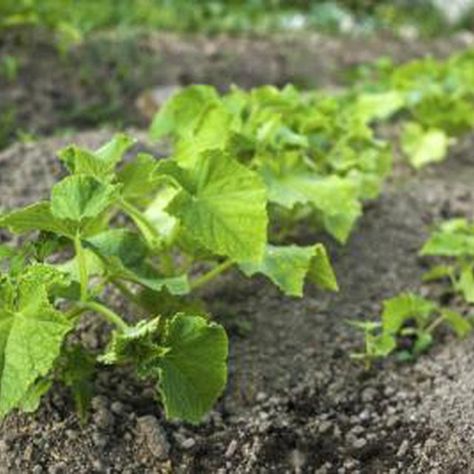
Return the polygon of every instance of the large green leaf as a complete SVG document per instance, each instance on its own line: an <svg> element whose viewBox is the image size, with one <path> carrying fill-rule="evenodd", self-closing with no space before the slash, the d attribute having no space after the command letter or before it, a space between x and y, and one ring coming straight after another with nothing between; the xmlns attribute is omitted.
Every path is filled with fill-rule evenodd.
<svg viewBox="0 0 474 474"><path fill-rule="evenodd" d="M58 219L65 219L80 223L86 219L96 218L114 202L117 190L116 186L104 183L91 176L85 175L74 175L66 178L53 187L51 195L51 211L54 217Z"/></svg>
<svg viewBox="0 0 474 474"><path fill-rule="evenodd" d="M258 262L245 262L240 264L240 267L248 277L256 273L261 273L265 275L272 281L286 294L292 296L303 296L304 281L307 277L315 284L327 289L335 291L338 287L336 279L325 250L321 244L305 247L300 247L295 245L285 246L278 246L268 245L262 261Z"/></svg>
<svg viewBox="0 0 474 474"><path fill-rule="evenodd" d="M173 135L181 137L191 137L195 127L200 120L202 115L206 111L207 107L215 105L219 102L219 97L215 89L211 86L195 85L177 93L160 109L154 119L150 129L150 134L154 139L158 139L166 135Z"/></svg>
<svg viewBox="0 0 474 474"><path fill-rule="evenodd" d="M322 213L323 224L328 232L341 242L345 242L357 219L361 213L361 206L358 200L357 188L351 180L332 175L324 177L318 176L313 172L297 167L288 167L266 163L261 170L262 176L268 188L268 200L291 210L296 204L310 205Z"/></svg>
<svg viewBox="0 0 474 474"><path fill-rule="evenodd" d="M39 230L58 234L70 237L74 237L77 227L73 222L57 218L52 214L49 202L40 202L21 209L13 211L7 214L0 216L0 227L5 227L15 233L24 233Z"/></svg>
<svg viewBox="0 0 474 474"><path fill-rule="evenodd" d="M3 416L12 409L25 403L29 406L35 405L31 399L33 384L41 377L47 375L59 355L64 338L73 326L64 316L51 305L48 298L48 289L54 284L62 282L62 276L50 267L36 265L29 268L27 272L20 278L14 304L0 308L0 416Z"/></svg>
<svg viewBox="0 0 474 474"><path fill-rule="evenodd" d="M178 218L191 236L209 250L216 254L226 256L235 261L250 260L258 260L263 256L267 234L266 189L259 176L222 152L215 150L201 155L191 170L184 170L174 167L163 168L161 172L170 173L182 188L167 208L168 212Z"/></svg>
<svg viewBox="0 0 474 474"><path fill-rule="evenodd" d="M134 363L140 378L158 378L159 382L158 387L165 409L167 417L198 423L210 409L224 389L227 377L227 370L226 366L228 350L227 336L222 326L208 321L204 317L187 315L181 313L174 316L163 325L160 317L147 321L141 321L136 325L124 331L115 331L105 354L99 360L107 364Z"/></svg>
<svg viewBox="0 0 474 474"><path fill-rule="evenodd" d="M176 315L168 324L167 333L162 343L163 347L167 350L159 361L159 390L164 404L167 417L175 419L181 419L196 423L209 411L224 389L227 378L227 372L226 363L228 351L228 343L226 333L222 326L212 323L201 317L196 316Z"/></svg>
<svg viewBox="0 0 474 474"><path fill-rule="evenodd" d="M191 136L180 139L176 144L175 158L182 166L189 167L193 166L200 154L210 149L225 149L232 134L233 126L232 126L236 119L223 105L214 105L208 107L194 127Z"/></svg>

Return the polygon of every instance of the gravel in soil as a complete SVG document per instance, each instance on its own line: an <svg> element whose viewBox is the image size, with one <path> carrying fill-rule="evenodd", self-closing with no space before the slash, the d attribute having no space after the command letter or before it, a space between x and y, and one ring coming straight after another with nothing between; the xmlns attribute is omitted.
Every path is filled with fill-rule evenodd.
<svg viewBox="0 0 474 474"><path fill-rule="evenodd" d="M462 142L447 162L415 175L402 167L379 200L370 204L345 248L330 245L341 288L340 294L327 294L308 287L305 299L287 299L263 279L246 280L235 272L225 276L202 294L212 312L227 326L231 334L230 377L225 395L203 424L196 427L164 420L159 406L154 401L153 386L138 383L127 369L100 369L96 381L90 422L82 427L75 416L69 393L58 386L45 398L37 415L10 415L0 426L0 473L193 473L462 473L474 471L473 436L474 338L459 342L446 333L432 351L414 363L401 365L389 360L367 372L350 360L348 354L358 348L361 341L345 320L378 315L382 300L404 290L437 291L419 286L425 263L415 257L433 221L462 214L472 218L474 200L472 186L474 176L473 137ZM0 154L0 207L22 204L43 197L61 171L54 162L55 151L67 143L68 139L50 139L31 144L17 144ZM89 317L83 320L76 336L93 349L103 344L104 328ZM112 134L107 130L76 135L74 142L96 147ZM317 238L308 228L300 239L308 243Z"/></svg>

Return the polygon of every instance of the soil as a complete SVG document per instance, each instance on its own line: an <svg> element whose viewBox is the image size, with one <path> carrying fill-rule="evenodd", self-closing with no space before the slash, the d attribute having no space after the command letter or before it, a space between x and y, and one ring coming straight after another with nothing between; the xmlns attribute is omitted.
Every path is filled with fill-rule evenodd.
<svg viewBox="0 0 474 474"><path fill-rule="evenodd" d="M124 33L98 33L85 38L83 43L63 53L59 51L50 35L33 31L17 30L0 38L0 58L8 56L15 58L18 71L16 77L10 79L0 72L0 149L16 139L19 129L23 135L51 134L59 129L77 128L82 129L105 123L145 126L148 122L137 105L137 100L145 90L159 86L187 85L191 83L208 83L224 91L233 83L245 88L266 84L284 85L291 82L301 87L336 86L347 81L348 71L384 56L399 62L430 54L439 57L444 57L456 50L474 44L474 34L466 32L449 38L433 40L393 37L386 35L354 37L329 37L316 34L282 35L271 37L206 37L198 35L180 36L169 33L128 32Z"/></svg>
<svg viewBox="0 0 474 474"><path fill-rule="evenodd" d="M152 387L138 383L127 369L100 369L96 381L91 420L84 427L78 423L69 393L59 386L46 396L38 413L31 415L10 415L0 426L0 473L148 473L152 472L203 473L461 473L474 472L473 424L474 338L460 341L442 332L434 349L413 364L400 364L390 359L367 372L348 358L351 351L358 350L361 340L345 320L379 315L382 300L404 290L416 290L439 298L441 289L420 287L420 278L426 263L415 256L431 226L437 219L459 215L472 217L474 197L471 184L474 177L473 136L461 142L446 162L415 175L402 165L379 200L369 205L345 248L329 243L341 289L340 294L327 294L308 287L304 299L285 298L264 279L247 280L232 271L202 294L212 312L227 326L231 335L230 377L225 395L203 424L197 427L164 420L159 406L154 402ZM10 207L43 197L60 172L54 160L55 151L70 142L71 138L51 138L31 144L17 144L0 154L0 206ZM86 317L76 335L92 349L103 344L104 328ZM109 129L74 135L74 142L95 148L113 133ZM311 242L318 238L307 228L300 241Z"/></svg>

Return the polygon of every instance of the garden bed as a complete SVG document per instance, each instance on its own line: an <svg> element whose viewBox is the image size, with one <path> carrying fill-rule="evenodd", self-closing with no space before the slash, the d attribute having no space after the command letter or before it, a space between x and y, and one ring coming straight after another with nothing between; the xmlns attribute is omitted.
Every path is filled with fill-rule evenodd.
<svg viewBox="0 0 474 474"><path fill-rule="evenodd" d="M461 215L473 218L474 200L472 185L474 177L473 137L460 142L447 161L415 175L401 165L379 200L369 205L345 248L329 244L341 289L339 294L328 294L308 288L305 299L286 298L263 279L244 280L236 272L226 276L202 294L212 311L231 333L230 379L224 397L200 427L166 422L149 386L138 383L126 369L100 369L90 422L82 427L75 416L72 401L66 390L58 387L46 397L37 415L10 415L0 427L0 473L183 472L247 473L252 472L369 473L471 472L474 468L474 451L472 446L474 339L459 342L446 334L440 336L443 342L413 364L399 364L389 360L367 372L348 357L363 342L346 320L378 316L382 300L404 290L419 289L425 262L416 257L432 223L439 219ZM54 152L70 141L95 148L113 133L104 129L67 138L46 139L32 144L16 144L0 154L0 207L24 204L43 197L60 172L55 161ZM89 348L101 347L104 327L85 317L78 335ZM318 237L306 228L300 237L301 243L314 242ZM436 288L425 287L420 290L436 298Z"/></svg>

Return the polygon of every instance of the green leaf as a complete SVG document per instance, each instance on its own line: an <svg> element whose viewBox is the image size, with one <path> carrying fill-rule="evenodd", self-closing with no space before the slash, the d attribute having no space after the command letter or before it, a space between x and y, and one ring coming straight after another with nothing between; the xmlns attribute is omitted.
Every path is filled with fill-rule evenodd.
<svg viewBox="0 0 474 474"><path fill-rule="evenodd" d="M183 298L179 295L173 294L165 288L159 291L155 291L148 288L145 288L137 294L141 306L147 310L150 314L158 314L165 318L171 317L178 313L184 313L202 316L208 318L210 315L207 310L204 302L196 296L185 298Z"/></svg>
<svg viewBox="0 0 474 474"><path fill-rule="evenodd" d="M412 319L426 321L433 312L437 310L437 306L432 302L416 295L412 293L404 293L392 298L384 301L384 308L382 316L383 331L392 334L397 334L407 320Z"/></svg>
<svg viewBox="0 0 474 474"><path fill-rule="evenodd" d="M104 183L90 176L84 175L74 175L64 179L53 187L51 197L51 211L54 217L58 219L65 219L80 223L86 219L96 218L112 204L116 198L116 186Z"/></svg>
<svg viewBox="0 0 474 474"><path fill-rule="evenodd" d="M98 255L106 261L105 267L108 273L114 278L124 279L141 285L153 290L158 291L165 287L173 294L187 294L190 290L189 283L186 275L182 275L170 277L164 277L146 261L148 254L148 248L139 236L125 229L113 229L96 235L90 238L86 241L86 245Z"/></svg>
<svg viewBox="0 0 474 474"><path fill-rule="evenodd" d="M380 120L385 120L401 109L404 105L405 101L404 95L398 91L392 90L392 91L377 93L367 93L358 95L356 105L357 112L367 123L375 119Z"/></svg>
<svg viewBox="0 0 474 474"><path fill-rule="evenodd" d="M51 267L40 265L33 265L20 278L14 304L7 305L0 308L0 416L21 405L31 394L32 387L38 379L47 375L52 368L55 361L59 355L64 338L72 328L71 322L51 305L48 298L48 291L51 286L62 282L63 276Z"/></svg>
<svg viewBox="0 0 474 474"><path fill-rule="evenodd" d="M33 413L38 409L41 402L42 397L48 392L52 385L52 380L46 378L42 378L33 384L28 390L25 396L22 400L19 406L23 412L28 413Z"/></svg>
<svg viewBox="0 0 474 474"><path fill-rule="evenodd" d="M470 322L457 312L452 310L446 309L441 309L441 313L445 321L454 331L458 337L464 337L471 332L472 328Z"/></svg>
<svg viewBox="0 0 474 474"><path fill-rule="evenodd" d="M116 134L113 138L94 153L108 172L111 172L122 159L125 152L135 144L136 140L125 134L121 133L122 134Z"/></svg>
<svg viewBox="0 0 474 474"><path fill-rule="evenodd" d="M155 191L156 178L155 173L158 163L158 162L153 156L143 153L138 155L132 162L125 165L118 174L118 181L122 184L121 193L122 197L133 200L147 197Z"/></svg>
<svg viewBox="0 0 474 474"><path fill-rule="evenodd" d="M108 178L114 171L116 166L122 159L123 155L136 141L125 134L118 134L101 148L94 152L79 148L73 145L66 148L59 153L59 157L65 164L71 173L78 174L84 174L100 178Z"/></svg>
<svg viewBox="0 0 474 474"><path fill-rule="evenodd" d="M218 149L223 150L228 143L232 133L233 123L236 119L224 106L216 104L207 108L201 115L200 119L192 131L191 136L179 140L176 145L175 158L180 165L184 167L192 167L200 155L207 150L212 149Z"/></svg>
<svg viewBox="0 0 474 474"><path fill-rule="evenodd" d="M396 349L397 345L396 339L393 335L385 333L376 336L372 339L371 343L370 352L376 357L386 357L392 353Z"/></svg>
<svg viewBox="0 0 474 474"><path fill-rule="evenodd" d="M402 149L407 156L411 164L417 169L422 167L429 163L442 161L446 156L450 142L449 138L443 130L437 129L432 129L424 130L419 123L411 122L405 125L401 139Z"/></svg>
<svg viewBox="0 0 474 474"><path fill-rule="evenodd" d="M161 345L168 350L161 358L159 362L159 371L160 379L158 387L164 404L167 418L180 419L195 423L199 422L210 409L222 392L225 386L227 378L226 362L228 353L228 343L226 333L222 326L206 321L203 317L178 315L168 322L167 333Z"/></svg>
<svg viewBox="0 0 474 474"><path fill-rule="evenodd" d="M70 237L74 237L77 227L74 223L63 220L56 217L52 214L49 202L40 202L24 208L10 212L10 213L0 216L0 227L7 227L11 232L18 233L24 233L38 230L53 233Z"/></svg>
<svg viewBox="0 0 474 474"><path fill-rule="evenodd" d="M444 225L437 231L433 233L421 249L420 254L425 255L452 257L474 256L474 233L467 227L467 223L456 220L456 222L448 221L449 225Z"/></svg>
<svg viewBox="0 0 474 474"><path fill-rule="evenodd" d="M422 278L423 282L429 282L439 280L445 278L451 278L454 274L455 271L454 266L446 265L438 265L431 268L431 269L424 273Z"/></svg>
<svg viewBox="0 0 474 474"><path fill-rule="evenodd" d="M473 265L463 265L459 278L455 285L455 289L460 292L461 292L466 302L470 303L474 303L474 284Z"/></svg>
<svg viewBox="0 0 474 474"><path fill-rule="evenodd" d="M179 191L177 189L170 187L165 187L158 192L153 200L145 210L144 215L153 226L161 237L163 242L167 246L173 244L178 230L178 220L172 216L165 210L170 203Z"/></svg>
<svg viewBox="0 0 474 474"><path fill-rule="evenodd" d="M315 245L306 247L299 247L295 245L279 247L271 245L267 246L265 254L261 262L244 262L239 264L240 267L247 276L251 276L257 273L261 273L265 275L283 291L286 295L302 297L303 295L304 281L308 276L312 282L325 288L334 291L338 289L337 283L331 266L324 248L320 243Z"/></svg>
<svg viewBox="0 0 474 474"><path fill-rule="evenodd" d="M263 256L267 235L266 190L259 176L225 154L216 150L201 155L191 170L167 170L180 185L182 189L174 198L167 208L168 212L179 219L188 233L205 247L216 254L226 256L235 261L258 260Z"/></svg>
<svg viewBox="0 0 474 474"><path fill-rule="evenodd" d="M41 401L42 397L47 393L53 384L52 380L45 378L40 379L31 386L19 406L21 410L25 413L33 413L39 408Z"/></svg>
<svg viewBox="0 0 474 474"><path fill-rule="evenodd" d="M150 130L151 137L156 140L166 135L174 134L183 137L187 137L191 136L195 127L200 120L207 107L219 103L219 97L215 89L211 86L195 85L177 93L159 110L152 123Z"/></svg>
<svg viewBox="0 0 474 474"><path fill-rule="evenodd" d="M325 248L322 244L316 244L314 247L314 254L308 274L310 281L324 289L332 291L339 291L339 288L335 274Z"/></svg>
<svg viewBox="0 0 474 474"><path fill-rule="evenodd" d="M335 175L324 177L319 176L314 173L292 165L288 167L266 163L261 170L261 174L268 188L268 195L269 201L280 205L291 210L296 204L309 205L321 212L323 223L327 231L341 242L345 242L357 219L361 213L361 206L358 200L357 188L350 180L341 178Z"/></svg>

